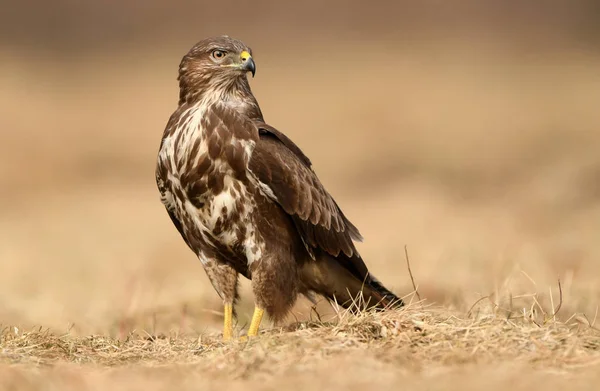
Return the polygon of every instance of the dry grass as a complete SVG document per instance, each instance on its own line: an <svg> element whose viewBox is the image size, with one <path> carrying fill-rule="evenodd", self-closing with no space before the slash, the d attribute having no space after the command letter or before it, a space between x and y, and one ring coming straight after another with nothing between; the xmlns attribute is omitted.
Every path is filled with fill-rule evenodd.
<svg viewBox="0 0 600 391"><path fill-rule="evenodd" d="M468 314L451 311L445 308L413 303L398 311L353 314L341 310L331 322L316 321L295 323L283 329L277 328L263 332L259 338L248 342L221 343L218 335L153 335L138 332L121 339L98 336L77 337L68 333L60 335L44 330L29 331L7 326L2 330L0 346L0 385L5 389L37 389L44 378L44 389L101 389L111 386L126 388L134 384L137 389L163 389L167 383L169 389L200 389L207 384L236 386L244 383L260 389L262 380L276 385L291 379L318 377L326 368L330 387L345 384L344 376L350 376L354 381L389 387L400 378L407 380L419 374L430 376L449 367L478 368L504 368L510 362L506 375L512 376L526 368L524 375L536 377L539 373L587 376L597 372L600 367L600 330L575 316L562 323L551 316L538 319L542 309L532 311L525 309L507 314L494 305L478 303L479 309ZM305 382L289 382L285 389L303 389ZM357 371L367 377L363 378L347 371ZM450 384L443 389L455 389Z"/></svg>

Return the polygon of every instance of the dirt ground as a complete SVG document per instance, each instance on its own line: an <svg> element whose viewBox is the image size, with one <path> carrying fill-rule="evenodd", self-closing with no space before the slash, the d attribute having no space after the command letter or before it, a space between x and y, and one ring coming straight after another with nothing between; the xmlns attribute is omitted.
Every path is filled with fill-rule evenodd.
<svg viewBox="0 0 600 391"><path fill-rule="evenodd" d="M0 132L0 385L0 389L158 389L275 389L401 387L418 390L564 388L597 389L600 379L600 319L600 153L600 45L586 33L573 32L568 16L587 14L561 11L533 23L500 28L508 17L500 13L480 13L469 26L412 9L403 14L404 28L375 24L378 13L356 6L339 14L337 7L325 8L310 24L292 23L277 36L257 28L272 16L283 29L286 11L259 1L248 32L232 20L217 29L213 18L204 26L160 24L162 12L158 5L129 24L120 22L115 10L97 15L114 29L103 29L89 9L85 21L46 27L57 34L38 38L15 23L3 24L0 57ZM161 133L177 101L176 71L181 56L197 40L216 31L229 33L251 44L257 64L256 78L250 82L268 122L288 134L310 157L322 181L366 239L358 247L373 273L387 286L413 303L399 313L350 316L321 303L316 312L301 300L282 329L264 322L265 335L256 341L221 345L222 307L201 266L181 240L160 203L154 181L154 165ZM243 333L254 305L245 281L236 332ZM415 297L405 258L406 244L421 302ZM182 3L181 21L187 8L202 6ZM134 16L134 8L118 11Z"/></svg>

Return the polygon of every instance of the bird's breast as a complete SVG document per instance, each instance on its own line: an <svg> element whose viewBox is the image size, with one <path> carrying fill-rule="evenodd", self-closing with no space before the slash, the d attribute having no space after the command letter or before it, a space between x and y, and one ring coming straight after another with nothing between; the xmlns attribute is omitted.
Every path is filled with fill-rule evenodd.
<svg viewBox="0 0 600 391"><path fill-rule="evenodd" d="M164 191L162 199L166 206L174 211L179 220L184 222L184 230L192 242L199 240L217 246L223 246L246 257L249 263L260 255L262 246L258 233L254 228L253 212L256 208L255 196L257 191L248 176L247 166L254 146L254 141L239 135L241 131L235 129L235 119L202 107L194 107L182 112L173 131L164 138L159 154L158 171L162 179Z"/></svg>
<svg viewBox="0 0 600 391"><path fill-rule="evenodd" d="M159 166L163 164L171 180L179 181L182 188L193 201L207 195L215 196L224 192L226 178L244 183L247 179L248 164L256 141L245 130L245 124L237 118L235 113L230 110L213 106L204 107L200 105L191 107L181 112L178 119L172 127L172 131L167 133L164 138L159 155Z"/></svg>

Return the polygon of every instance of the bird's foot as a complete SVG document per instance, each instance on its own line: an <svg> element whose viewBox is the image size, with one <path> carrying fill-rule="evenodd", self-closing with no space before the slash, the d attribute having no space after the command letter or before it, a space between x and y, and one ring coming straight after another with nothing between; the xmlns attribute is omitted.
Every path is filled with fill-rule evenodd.
<svg viewBox="0 0 600 391"><path fill-rule="evenodd" d="M246 342L250 339L257 336L260 325L264 314L264 310L256 306L252 318L248 331L247 335L239 338L239 341ZM233 336L233 309L232 304L224 304L224 321L223 338L223 342L228 342L232 340Z"/></svg>

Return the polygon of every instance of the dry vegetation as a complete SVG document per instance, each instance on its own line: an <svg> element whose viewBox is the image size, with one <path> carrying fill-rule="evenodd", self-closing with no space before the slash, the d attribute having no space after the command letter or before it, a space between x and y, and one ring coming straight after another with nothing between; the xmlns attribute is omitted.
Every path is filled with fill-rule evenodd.
<svg viewBox="0 0 600 391"><path fill-rule="evenodd" d="M43 330L27 331L13 327L5 328L1 333L0 385L7 389L39 388L42 384L44 389L104 389L118 387L149 390L168 389L200 389L204 386L218 387L242 385L258 389L270 389L279 384L285 384L286 389L341 386L357 389L364 387L395 387L399 382L417 385L416 377L438 379L452 368L463 367L462 387L473 388L485 383L480 374L473 376L473 371L504 377L497 385L505 386L522 376L545 388L553 386L558 374L560 380L573 379L590 381L589 386L599 380L597 368L600 364L600 330L588 322L574 316L564 322L556 321L534 302L531 310L523 308L521 312L499 311L497 306L485 305L466 315L442 308L413 303L398 311L383 313L362 313L355 315L341 310L331 322L319 321L295 323L285 328L268 330L257 339L247 342L221 343L216 335L153 335L137 332L120 339L99 335L79 337L68 334L59 335ZM426 389L449 389L449 385L432 383Z"/></svg>
<svg viewBox="0 0 600 391"><path fill-rule="evenodd" d="M404 244L408 245L417 294L407 294L408 307L399 311L353 316L322 303L315 308L301 300L286 323L276 327L265 322L264 334L253 342L220 343L221 305L198 263L182 242L159 203L152 174L161 131L177 100L175 74L180 56L197 37L224 31L212 18L204 30L195 29L196 17L187 7L204 12L205 3L189 2L172 22L182 30L154 25L164 13L153 7L131 16L132 26L93 9L71 26L82 30L56 32L57 45L40 48L37 39L6 41L3 37L27 24L15 20L1 25L0 78L0 130L0 389L25 390L300 389L364 389L464 390L599 389L600 379L600 180L599 51L576 40L578 32L558 22L572 14L560 8L541 31L526 20L524 30L492 9L490 19L471 32L459 18L444 31L446 10L428 24L419 18L424 9L405 10L402 30L378 33L362 21L382 12L342 7L323 8L310 35L296 14L258 0L236 15L256 27L231 22L229 33L251 42L259 69L251 83L268 121L291 136L309 154L321 179L367 240L358 247L375 276L401 295L415 290L406 266ZM243 283L237 330L242 335L253 307L247 283ZM280 36L259 32L278 16ZM465 9L457 8L463 18L475 20ZM102 35L112 19L116 29ZM361 29L345 29L348 19ZM285 14L294 15L287 30ZM532 11L537 17L546 5ZM343 9L347 13L329 23ZM571 27L584 22L574 18Z"/></svg>

